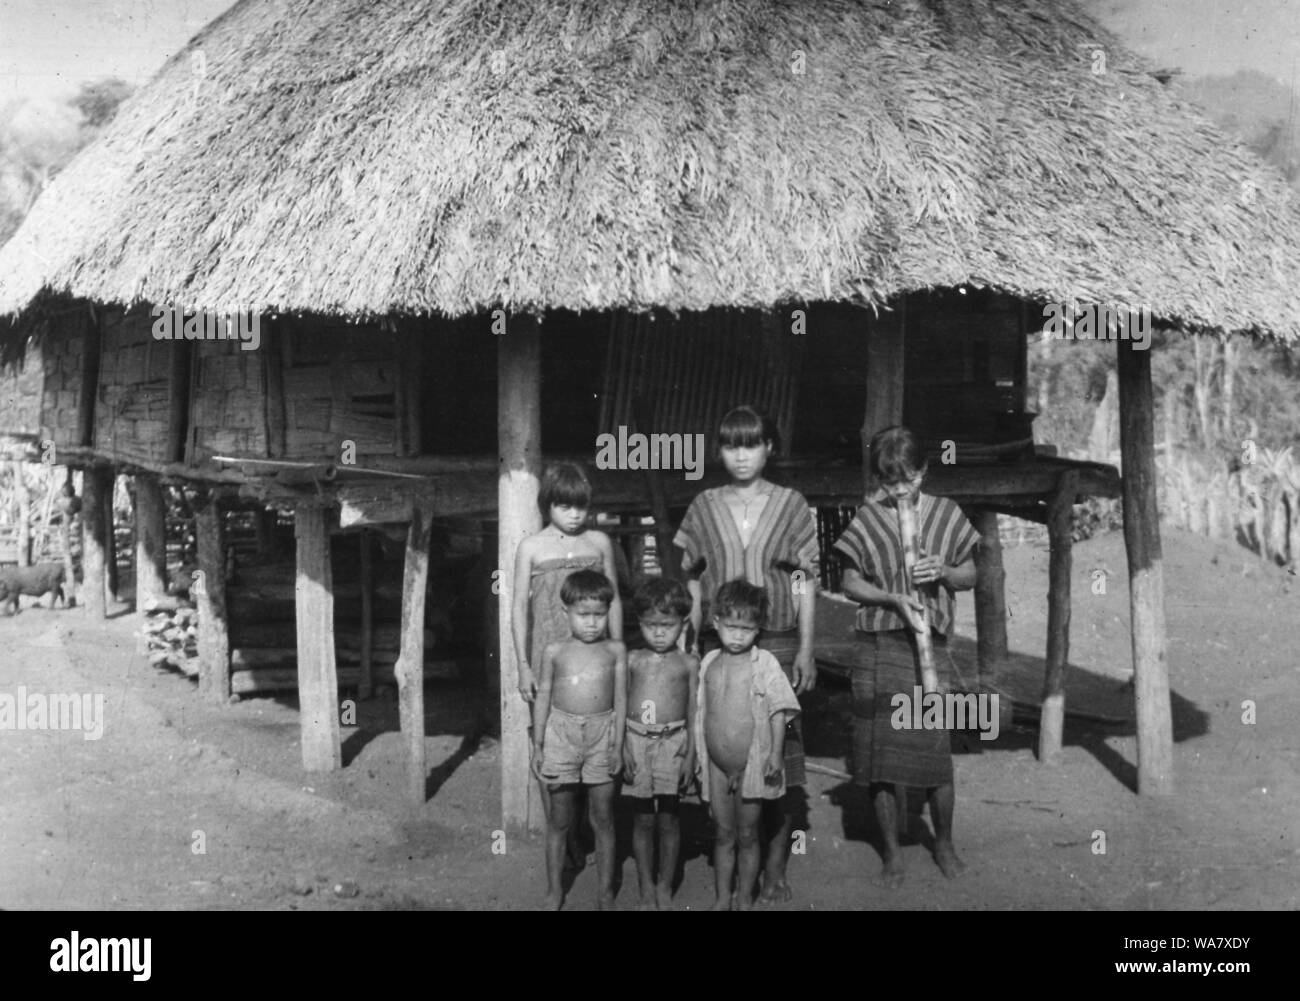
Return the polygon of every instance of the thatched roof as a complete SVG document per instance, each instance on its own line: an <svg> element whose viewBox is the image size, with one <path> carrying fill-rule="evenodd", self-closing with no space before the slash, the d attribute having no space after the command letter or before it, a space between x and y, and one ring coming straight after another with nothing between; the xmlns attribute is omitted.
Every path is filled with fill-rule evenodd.
<svg viewBox="0 0 1300 1001"><path fill-rule="evenodd" d="M0 312L21 310L43 286L98 300L179 303L185 308L311 310L359 315L420 310L459 314L484 308L697 308L819 299L881 301L905 290L972 282L1036 299L1148 304L1159 317L1193 326L1300 336L1300 214L1278 175L1225 136L1072 3L1055 0L806 0L570 0L245 0L196 36L52 185L0 257Z"/></svg>

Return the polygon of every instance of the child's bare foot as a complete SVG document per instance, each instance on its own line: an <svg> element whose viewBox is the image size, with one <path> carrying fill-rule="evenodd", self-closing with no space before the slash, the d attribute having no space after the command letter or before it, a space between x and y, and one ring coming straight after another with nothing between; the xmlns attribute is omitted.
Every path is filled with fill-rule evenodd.
<svg viewBox="0 0 1300 1001"><path fill-rule="evenodd" d="M728 896L723 896L719 895L716 899L712 909L714 911L729 911L733 909L733 899Z"/></svg>
<svg viewBox="0 0 1300 1001"><path fill-rule="evenodd" d="M951 843L938 843L935 848L934 855L935 860L942 873L949 879L954 879L961 875L966 868L966 864L957 856Z"/></svg>
<svg viewBox="0 0 1300 1001"><path fill-rule="evenodd" d="M597 900L597 906L599 911L609 911L616 910L615 899L613 892L612 891L604 891L599 894Z"/></svg>
<svg viewBox="0 0 1300 1001"><path fill-rule="evenodd" d="M773 879L765 875L763 879L763 888L759 898L759 902L765 904L782 903L790 901L793 896L792 891L787 880L783 877Z"/></svg>
<svg viewBox="0 0 1300 1001"><path fill-rule="evenodd" d="M671 906L672 894L671 885L665 882L656 885L655 890L655 908L660 910L667 909Z"/></svg>
<svg viewBox="0 0 1300 1001"><path fill-rule="evenodd" d="M896 853L885 859L882 871L882 881L887 888L898 888L903 884L905 872L903 861L900 854Z"/></svg>
<svg viewBox="0 0 1300 1001"><path fill-rule="evenodd" d="M546 911L558 911L562 908L563 897L562 893L558 891L548 892L544 900L541 908Z"/></svg>

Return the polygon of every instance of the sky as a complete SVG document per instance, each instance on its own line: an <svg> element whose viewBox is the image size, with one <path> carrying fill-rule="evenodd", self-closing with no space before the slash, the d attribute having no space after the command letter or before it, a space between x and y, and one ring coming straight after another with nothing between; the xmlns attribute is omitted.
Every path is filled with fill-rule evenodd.
<svg viewBox="0 0 1300 1001"><path fill-rule="evenodd" d="M136 84L142 83L204 25L232 5L231 0L0 0L0 104L14 97L57 97L74 92L83 81L114 75ZM1300 92L1300 0L1082 0L1106 25L1126 39L1129 45L1166 68L1181 68L1187 75L1229 75L1241 69L1255 69Z"/></svg>

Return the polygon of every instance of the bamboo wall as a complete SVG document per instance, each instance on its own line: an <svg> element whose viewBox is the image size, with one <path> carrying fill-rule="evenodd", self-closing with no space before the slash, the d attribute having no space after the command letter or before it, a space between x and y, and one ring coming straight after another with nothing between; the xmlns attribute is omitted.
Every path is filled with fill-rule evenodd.
<svg viewBox="0 0 1300 1001"><path fill-rule="evenodd" d="M275 346L264 340L259 350L245 351L238 340L215 340L198 343L192 357L192 368L189 446L187 457L190 461L201 462L213 455L233 455L247 457L264 457L269 455L268 414L264 352Z"/></svg>
<svg viewBox="0 0 1300 1001"><path fill-rule="evenodd" d="M126 312L116 309L104 309L99 312L101 351L98 386L95 401L95 445L106 454L119 458L158 462L170 461L169 424L172 405L172 374L177 352L188 348L187 341L156 340L152 335L153 319L145 306Z"/></svg>
<svg viewBox="0 0 1300 1001"><path fill-rule="evenodd" d="M281 346L286 455L296 458L326 457L337 461L344 441L354 442L357 456L368 454L393 455L398 451L397 395L402 362L397 352L396 333L376 325L352 325L329 318L283 318L274 333Z"/></svg>
<svg viewBox="0 0 1300 1001"><path fill-rule="evenodd" d="M44 379L40 419L40 437L56 442L57 447L81 445L83 363L88 329L92 321L87 307L83 304L64 312L43 337L39 352L28 351L29 360L36 352L41 355Z"/></svg>
<svg viewBox="0 0 1300 1001"><path fill-rule="evenodd" d="M44 358L40 352L32 351L15 364L0 368L0 435L23 436L38 436L40 429L41 405L45 374Z"/></svg>

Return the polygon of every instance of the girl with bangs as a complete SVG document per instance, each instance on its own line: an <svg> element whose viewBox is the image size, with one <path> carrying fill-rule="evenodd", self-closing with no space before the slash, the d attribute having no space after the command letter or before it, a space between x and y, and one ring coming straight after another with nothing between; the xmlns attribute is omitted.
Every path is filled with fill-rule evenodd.
<svg viewBox="0 0 1300 1001"><path fill-rule="evenodd" d="M779 441L774 423L751 406L738 406L723 417L718 433L719 453L730 480L726 485L701 491L692 502L673 541L683 552L682 563L692 601L690 620L694 642L691 652L699 656L721 646L713 628L701 634L701 625L712 621L707 600L727 581L742 579L766 590L769 606L766 623L757 643L774 655L798 695L813 689L817 675L813 652L813 633L819 562L816 521L806 499L798 492L765 480L764 470ZM764 828L766 832L761 902L789 901L792 894L786 877L792 817L804 799L801 789L805 781L803 742L797 719L788 724L785 741L784 776L787 793L779 799L765 802Z"/></svg>
<svg viewBox="0 0 1300 1001"><path fill-rule="evenodd" d="M607 534L588 526L592 487L582 469L571 463L557 463L546 468L541 482L538 501L545 524L543 528L520 543L516 552L511 628L517 658L519 695L531 706L535 701L542 654L550 644L568 640L572 634L560 591L570 575L579 570L596 570L615 583L619 580L612 544ZM622 607L616 584L608 615L609 639L622 640ZM583 856L576 837L581 821L572 827L568 861L571 868L580 868ZM545 783L539 783L544 813L550 818L550 792Z"/></svg>

